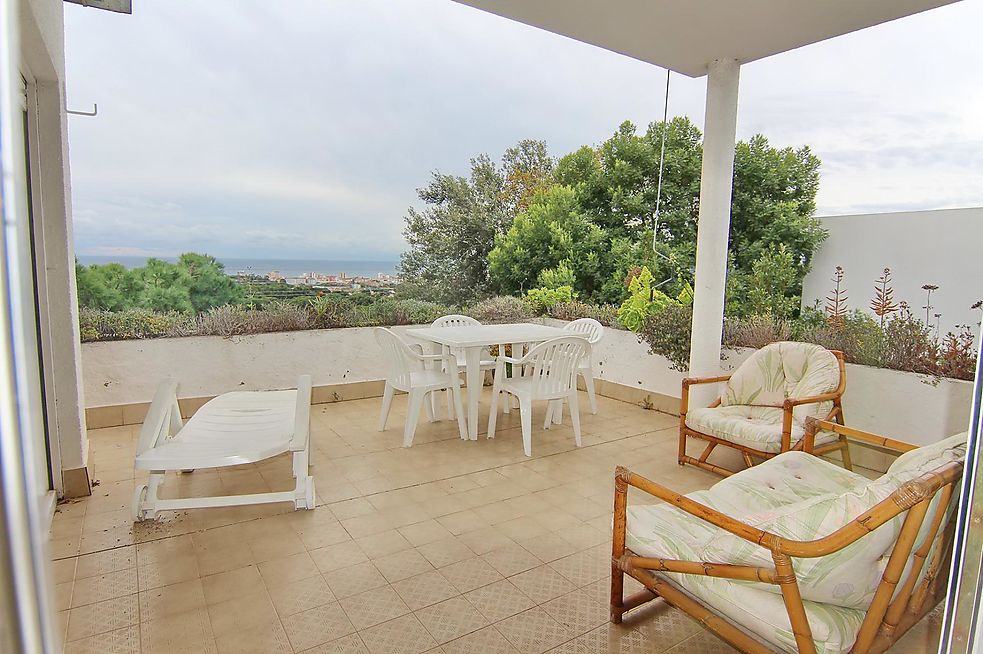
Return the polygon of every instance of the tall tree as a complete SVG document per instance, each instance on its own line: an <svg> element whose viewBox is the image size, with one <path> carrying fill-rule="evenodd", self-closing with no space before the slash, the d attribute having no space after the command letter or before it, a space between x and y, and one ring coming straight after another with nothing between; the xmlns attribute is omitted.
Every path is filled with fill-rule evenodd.
<svg viewBox="0 0 983 654"><path fill-rule="evenodd" d="M470 176L466 178L434 172L429 185L418 190L418 196L425 205L423 209L409 208L404 233L410 249L402 255L400 270L406 284L418 296L450 304L460 305L488 295L491 291L487 256L494 246L496 236L504 234L511 224L516 212L538 190L548 187L552 182L552 164L543 142L527 140L506 151L501 168L485 154L471 160Z"/></svg>
<svg viewBox="0 0 983 654"><path fill-rule="evenodd" d="M225 274L224 265L211 255L188 252L180 255L177 265L185 271L190 279L188 291L190 302L195 312L202 312L215 307L237 302L242 299L241 287L237 286L232 278Z"/></svg>

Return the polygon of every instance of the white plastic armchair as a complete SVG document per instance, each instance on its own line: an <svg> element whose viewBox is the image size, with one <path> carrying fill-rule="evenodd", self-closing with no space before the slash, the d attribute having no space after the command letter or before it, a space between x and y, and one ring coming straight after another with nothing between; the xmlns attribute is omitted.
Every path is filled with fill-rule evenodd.
<svg viewBox="0 0 983 654"><path fill-rule="evenodd" d="M446 390L450 392L455 407L459 431L462 439L468 439L460 395L461 381L457 372L456 360L452 354L425 355L418 352L388 328L375 328L375 336L386 357L387 365L386 381L378 430L384 432L395 392L401 391L409 394L407 419L404 428L403 446L411 448L422 405L427 395L437 391ZM426 404L430 419L434 419L430 405Z"/></svg>
<svg viewBox="0 0 983 654"><path fill-rule="evenodd" d="M604 327L599 321L591 318L582 318L568 323L563 329L584 336L592 346L597 344L603 337ZM578 372L584 379L591 407L591 414L597 414L597 403L593 377L592 356L585 356L581 362Z"/></svg>
<svg viewBox="0 0 983 654"><path fill-rule="evenodd" d="M479 321L469 316L457 314L453 314L440 317L431 323L431 327L437 328L450 327L458 327L481 326ZM459 349L454 349L444 346L442 352L452 354L455 358L458 372L464 372L466 368L466 359L464 351ZM481 370L495 370L495 359L484 349L479 365ZM453 418L452 398L449 394L447 399L448 415ZM498 350L504 354L504 346L500 345ZM434 412L436 402L432 402Z"/></svg>
<svg viewBox="0 0 983 654"><path fill-rule="evenodd" d="M499 356L496 361L496 370L491 402L487 438L493 438L495 434L499 396L503 392L511 394L519 401L520 418L525 456L531 456L531 434L532 402L538 400L556 401L569 400L576 445L581 446L581 433L576 378L581 360L589 356L591 347L588 341L580 336L566 336L549 340L536 346L521 358ZM525 369L529 372L523 376L505 377L505 364L511 364L514 369Z"/></svg>

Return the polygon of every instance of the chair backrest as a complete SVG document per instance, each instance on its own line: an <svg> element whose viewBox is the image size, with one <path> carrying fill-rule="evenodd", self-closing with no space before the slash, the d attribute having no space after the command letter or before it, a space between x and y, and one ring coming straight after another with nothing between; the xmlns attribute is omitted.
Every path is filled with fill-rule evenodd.
<svg viewBox="0 0 983 654"><path fill-rule="evenodd" d="M568 323L562 328L566 331L584 335L590 344L594 345L600 341L604 332L604 326L598 321L591 318L581 318Z"/></svg>
<svg viewBox="0 0 983 654"><path fill-rule="evenodd" d="M374 330L376 341L383 350L386 362L386 381L392 386L400 390L408 390L411 383L411 372L422 370L422 365L409 345L388 328L378 327Z"/></svg>
<svg viewBox="0 0 983 654"><path fill-rule="evenodd" d="M733 373L721 396L721 405L743 405L781 407L786 398L801 398L834 392L841 384L841 370L839 360L833 352L815 344L796 342L774 342L756 351ZM800 419L828 414L832 406L830 402L796 407L795 416Z"/></svg>
<svg viewBox="0 0 983 654"><path fill-rule="evenodd" d="M472 326L478 326L482 325L479 321L469 316L455 314L443 316L433 321L431 325L433 327L449 327Z"/></svg>
<svg viewBox="0 0 983 654"><path fill-rule="evenodd" d="M583 336L566 336L552 339L539 344L523 357L524 363L532 368L532 374L534 381L533 396L542 398L554 396L558 397L568 394L575 386L578 367L582 357L589 356L591 345Z"/></svg>

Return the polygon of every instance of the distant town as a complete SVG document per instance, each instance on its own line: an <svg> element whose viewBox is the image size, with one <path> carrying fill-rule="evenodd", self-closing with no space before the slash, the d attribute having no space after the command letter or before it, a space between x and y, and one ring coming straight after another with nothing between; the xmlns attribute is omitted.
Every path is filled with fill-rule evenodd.
<svg viewBox="0 0 983 654"><path fill-rule="evenodd" d="M374 276L350 276L343 271L336 275L313 272L305 272L297 276L285 276L276 270L267 272L265 276L245 271L238 271L235 276L241 280L258 281L262 279L269 283L308 287L314 290L322 290L336 292L367 291L377 293L394 293L394 288L399 282L399 277L395 275L380 273Z"/></svg>

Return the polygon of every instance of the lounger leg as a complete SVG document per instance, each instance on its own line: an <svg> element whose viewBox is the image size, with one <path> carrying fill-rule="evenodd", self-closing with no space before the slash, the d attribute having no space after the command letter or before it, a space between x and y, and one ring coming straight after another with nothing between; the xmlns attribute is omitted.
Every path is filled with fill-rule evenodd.
<svg viewBox="0 0 983 654"><path fill-rule="evenodd" d="M146 486L138 486L135 492L133 514L135 520L152 519L156 518L157 512L158 490L160 485L164 482L165 471L151 471Z"/></svg>
<svg viewBox="0 0 983 654"><path fill-rule="evenodd" d="M525 455L531 457L531 431L532 403L531 398L525 397L519 397L519 404L521 428Z"/></svg>
<svg viewBox="0 0 983 654"><path fill-rule="evenodd" d="M295 478L295 509L302 509L313 510L315 507L314 478L309 474L310 454L310 444L308 440L307 447L303 450L293 453L293 474Z"/></svg>
<svg viewBox="0 0 983 654"><path fill-rule="evenodd" d="M393 400L394 392L394 388L387 383L385 387L381 413L379 422L378 431L385 431L386 424Z"/></svg>
<svg viewBox="0 0 983 654"><path fill-rule="evenodd" d="M494 438L496 426L498 409L499 397L501 393L498 388L498 383L497 380L493 387L489 412L488 430L487 428L486 438ZM506 398L506 408L511 399Z"/></svg>
<svg viewBox="0 0 983 654"><path fill-rule="evenodd" d="M415 433L423 403L425 399L425 394L421 391L411 390L409 394L409 401L408 412L404 429L403 447L411 447Z"/></svg>
<svg viewBox="0 0 983 654"><path fill-rule="evenodd" d="M582 444L581 429L579 410L579 401L577 388L575 386L569 397L571 419L574 431L576 446L581 448Z"/></svg>

